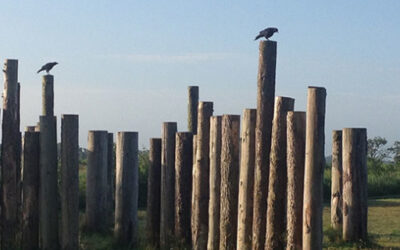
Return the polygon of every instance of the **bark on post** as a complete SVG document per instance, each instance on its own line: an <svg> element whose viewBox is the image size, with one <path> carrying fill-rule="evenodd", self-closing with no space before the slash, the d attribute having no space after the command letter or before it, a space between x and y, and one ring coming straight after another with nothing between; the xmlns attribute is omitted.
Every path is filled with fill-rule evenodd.
<svg viewBox="0 0 400 250"><path fill-rule="evenodd" d="M222 133L221 156L221 199L220 206L221 204L220 217L220 241L219 250L232 250L236 249L237 218L238 204L239 173L239 151L240 129L240 115L223 115L222 120Z"/></svg>
<svg viewBox="0 0 400 250"><path fill-rule="evenodd" d="M111 227L113 223L113 215L115 200L115 163L114 150L114 146L113 133L108 133L108 148L107 153L108 151L107 162L107 192L108 218L109 222L108 222Z"/></svg>
<svg viewBox="0 0 400 250"><path fill-rule="evenodd" d="M175 134L177 131L177 122L164 122L162 129L162 140L161 163L161 196L160 229L160 245L162 249L166 248L170 245L172 238L174 234L174 214L175 206L174 208L175 188Z"/></svg>
<svg viewBox="0 0 400 250"><path fill-rule="evenodd" d="M343 175L342 168L342 131L340 130L333 131L332 155L331 188L331 227L337 230L342 230L342 196L343 192L342 187L342 173Z"/></svg>
<svg viewBox="0 0 400 250"><path fill-rule="evenodd" d="M306 150L304 180L303 218L303 249L306 250L322 249L323 230L322 225L323 194L322 190L323 186L323 176L325 164L324 148L325 140L324 130L325 126L325 108L326 92L325 88L317 87L309 87L308 90L306 130Z"/></svg>
<svg viewBox="0 0 400 250"><path fill-rule="evenodd" d="M150 163L148 172L147 205L147 234L151 243L158 246L159 242L160 226L160 203L161 195L160 197L161 189L161 138L151 138L150 140L149 159Z"/></svg>
<svg viewBox="0 0 400 250"><path fill-rule="evenodd" d="M276 63L277 45L276 41L261 41L259 48L259 59L258 74L257 113L256 136L256 152L254 184L254 197L252 241L252 250L259 250L264 249L266 230L266 223L267 203L266 198L268 194L269 164L271 141L272 123L274 106L275 84Z"/></svg>
<svg viewBox="0 0 400 250"><path fill-rule="evenodd" d="M42 115L45 116L54 116L54 79L53 75L48 74L43 76L42 85Z"/></svg>
<svg viewBox="0 0 400 250"><path fill-rule="evenodd" d="M176 134L175 168L175 236L177 240L190 247L191 237L191 226L190 222L191 218L191 200L192 178L193 156L192 157L193 149L193 134L190 132L180 132Z"/></svg>
<svg viewBox="0 0 400 250"><path fill-rule="evenodd" d="M193 189L193 193L194 197L192 211L193 220L192 229L192 246L194 250L201 250L206 249L207 245L208 227L208 214L209 192L209 144L210 122L210 118L213 112L213 102L200 102L198 105L198 114L197 145L195 170L194 171L195 175L192 177L195 179Z"/></svg>
<svg viewBox="0 0 400 250"><path fill-rule="evenodd" d="M115 215L114 236L117 241L123 244L135 244L137 239L137 228L138 190L139 186L138 169L138 132L118 132L117 136L116 153L116 200Z"/></svg>
<svg viewBox="0 0 400 250"><path fill-rule="evenodd" d="M219 250L219 232L220 210L220 188L221 170L220 166L221 162L221 141L222 131L221 127L222 121L222 116L211 116L210 119L210 147L209 151L210 159L210 195L208 212L209 214L209 225L207 247L208 250Z"/></svg>
<svg viewBox="0 0 400 250"><path fill-rule="evenodd" d="M197 86L189 86L188 89L188 131L193 133L194 134L198 133L197 132L197 109L199 98L199 87Z"/></svg>
<svg viewBox="0 0 400 250"><path fill-rule="evenodd" d="M343 131L343 239L347 241L367 241L367 215L368 211L367 198L367 166L366 162L367 156L367 130L364 128L345 128Z"/></svg>
<svg viewBox="0 0 400 250"><path fill-rule="evenodd" d="M66 250L73 250L79 248L79 119L78 115L67 115L63 114L61 120L61 249Z"/></svg>
<svg viewBox="0 0 400 250"><path fill-rule="evenodd" d="M21 248L24 250L39 249L39 160L40 154L39 133L30 131L29 132L25 132L23 150L23 169L24 167L23 176L23 206L22 241L21 239L22 244Z"/></svg>
<svg viewBox="0 0 400 250"><path fill-rule="evenodd" d="M41 249L48 250L55 249L59 249L59 223L58 182L57 149L56 116L40 116L40 179L39 199L40 209L40 237Z"/></svg>
<svg viewBox="0 0 400 250"><path fill-rule="evenodd" d="M286 206L287 174L287 112L294 110L294 99L291 98L278 96L275 100L275 110L273 122L271 145L270 163L269 184L267 216L267 227L266 244L265 249L283 249L284 245L286 228L285 227Z"/></svg>
<svg viewBox="0 0 400 250"><path fill-rule="evenodd" d="M86 227L88 231L97 232L104 232L107 228L107 205L106 201L107 191L107 166L108 144L108 132L99 130L95 131L89 131L88 136L88 160L86 182Z"/></svg>
<svg viewBox="0 0 400 250"><path fill-rule="evenodd" d="M255 154L255 132L257 112L256 109L245 109L243 113L242 123L241 142L240 172L239 191L238 222L237 249L251 250L253 209L253 198L254 176Z"/></svg>
<svg viewBox="0 0 400 250"><path fill-rule="evenodd" d="M19 213L20 195L20 144L17 138L20 138L19 129L18 90L18 60L7 59L4 65L4 79L3 104L3 112L1 154L1 175L2 179L1 188L1 249L18 249L18 244L16 235L19 230L18 226L20 217Z"/></svg>
<svg viewBox="0 0 400 250"><path fill-rule="evenodd" d="M290 111L287 115L287 170L288 174L287 197L287 244L286 249L291 250L302 249L302 219L303 199L304 177L305 149L306 123L306 112L294 112Z"/></svg>

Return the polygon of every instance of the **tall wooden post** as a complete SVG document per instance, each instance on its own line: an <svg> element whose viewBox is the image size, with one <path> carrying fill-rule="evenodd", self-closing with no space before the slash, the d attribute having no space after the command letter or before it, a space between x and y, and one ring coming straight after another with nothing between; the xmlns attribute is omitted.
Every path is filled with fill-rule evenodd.
<svg viewBox="0 0 400 250"><path fill-rule="evenodd" d="M257 103L256 145L255 151L256 150L254 185L253 229L252 248L254 250L259 250L264 249L266 230L266 223L267 203L266 198L268 194L269 165L271 141L272 123L274 106L275 84L276 65L277 43L274 41L261 41L259 48L258 84Z"/></svg>
<svg viewBox="0 0 400 250"><path fill-rule="evenodd" d="M252 232L253 200L254 173L255 157L255 138L256 116L256 109L245 109L243 113L242 123L241 142L240 172L239 191L238 223L237 242L237 248L240 249L247 250L251 249Z"/></svg>
<svg viewBox="0 0 400 250"><path fill-rule="evenodd" d="M117 136L116 153L116 199L115 216L114 235L117 241L126 244L135 244L137 239L137 220L138 198L139 181L138 174L139 176L138 149L138 132L118 132Z"/></svg>
<svg viewBox="0 0 400 250"><path fill-rule="evenodd" d="M302 219L303 199L304 177L305 149L306 121L306 112L297 112L289 111L287 115L287 174L288 178L287 189L287 237L286 250L302 249Z"/></svg>
<svg viewBox="0 0 400 250"><path fill-rule="evenodd" d="M210 147L209 151L210 159L210 195L208 212L209 214L209 225L207 247L208 250L219 250L219 232L220 210L220 187L221 171L220 167L221 161L221 141L222 131L221 127L222 121L222 116L211 116L210 119Z"/></svg>
<svg viewBox="0 0 400 250"><path fill-rule="evenodd" d="M189 246L191 241L191 197L192 187L193 147L193 134L190 132L180 132L176 134L175 168L175 236L177 240Z"/></svg>
<svg viewBox="0 0 400 250"><path fill-rule="evenodd" d="M42 115L45 116L54 116L54 79L53 75L43 75L42 88Z"/></svg>
<svg viewBox="0 0 400 250"><path fill-rule="evenodd" d="M160 224L160 245L162 249L168 248L174 234L174 214L175 206L174 208L175 188L175 134L177 131L177 122L164 122L162 129L162 140L161 163L161 201Z"/></svg>
<svg viewBox="0 0 400 250"><path fill-rule="evenodd" d="M108 146L107 153L108 151L107 160L107 187L108 191L107 191L108 221L109 219L108 224L111 226L113 223L113 213L115 201L115 177L116 179L115 172L115 158L113 133L108 133L108 139L107 148Z"/></svg>
<svg viewBox="0 0 400 250"><path fill-rule="evenodd" d="M22 241L21 239L22 244L21 248L24 250L39 249L39 160L40 154L39 133L37 132L30 131L25 133L23 145L23 169L24 167L23 176L23 208Z"/></svg>
<svg viewBox="0 0 400 250"><path fill-rule="evenodd" d="M343 192L342 187L342 173L343 175L342 166L342 130L333 130L332 154L332 161L331 184L331 227L337 230L342 230L342 196Z"/></svg>
<svg viewBox="0 0 400 250"><path fill-rule="evenodd" d="M106 231L108 219L107 218L107 184L107 166L108 144L108 131L93 130L88 132L88 160L86 182L86 229L93 232L102 232Z"/></svg>
<svg viewBox="0 0 400 250"><path fill-rule="evenodd" d="M20 196L20 144L18 138L20 138L19 127L19 115L18 104L19 100L18 95L18 60L8 59L5 62L3 71L4 75L3 108L2 136L1 151L1 175L2 179L1 186L1 249L17 249L19 246L17 240L16 235L19 230L18 224L20 216L19 212Z"/></svg>
<svg viewBox="0 0 400 250"><path fill-rule="evenodd" d="M236 249L237 218L238 200L239 176L239 157L240 123L240 115L223 115L222 120L222 133L221 156L221 199L220 206L221 204L220 217L220 243L219 250L232 250Z"/></svg>
<svg viewBox="0 0 400 250"><path fill-rule="evenodd" d="M274 115L271 145L270 164L268 201L267 218L267 232L265 249L284 249L286 227L285 229L286 204L287 176L287 119L287 112L294 110L294 99L291 98L278 96L275 100L275 111Z"/></svg>
<svg viewBox="0 0 400 250"><path fill-rule="evenodd" d="M198 119L197 140L196 163L194 167L195 169L193 178L195 178L193 189L193 196L194 194L192 212L193 219L192 228L192 246L194 250L201 250L206 249L207 245L208 225L208 215L209 193L209 148L210 118L213 112L213 102L200 102L198 105Z"/></svg>
<svg viewBox="0 0 400 250"><path fill-rule="evenodd" d="M325 108L326 92L325 88L317 87L309 87L308 90L306 132L306 147L304 187L303 212L303 250L309 250L322 249L323 230L322 225L323 194L322 190L323 186L323 176L325 165L325 158L324 154L325 138L324 130L325 126Z"/></svg>
<svg viewBox="0 0 400 250"><path fill-rule="evenodd" d="M159 242L160 228L160 219L161 179L161 138L151 138L150 140L149 159L150 163L148 172L147 205L147 234L150 242L158 247Z"/></svg>
<svg viewBox="0 0 400 250"><path fill-rule="evenodd" d="M61 249L66 250L79 249L79 119L78 115L67 115L63 114L61 120Z"/></svg>
<svg viewBox="0 0 400 250"><path fill-rule="evenodd" d="M197 143L197 135L195 134L193 134L193 157L192 176L192 186L191 205L191 225L192 241L193 239L193 232L194 218L193 214L194 202L194 191L197 184L196 182L197 180L196 176L198 175L196 169L196 161Z"/></svg>
<svg viewBox="0 0 400 250"><path fill-rule="evenodd" d="M343 131L343 239L347 241L367 241L367 216L368 212L367 195L367 166L366 162L367 156L367 130L364 128L345 128Z"/></svg>
<svg viewBox="0 0 400 250"><path fill-rule="evenodd" d="M188 131L193 133L194 134L198 133L197 132L197 109L199 98L199 87L197 86L189 86L188 89Z"/></svg>

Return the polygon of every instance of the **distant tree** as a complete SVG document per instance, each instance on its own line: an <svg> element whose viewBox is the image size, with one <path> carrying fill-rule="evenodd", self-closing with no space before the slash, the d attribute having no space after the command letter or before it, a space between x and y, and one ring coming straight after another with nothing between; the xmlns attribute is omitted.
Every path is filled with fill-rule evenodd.
<svg viewBox="0 0 400 250"><path fill-rule="evenodd" d="M368 146L367 155L368 159L380 162L383 162L390 155L390 151L384 146L387 144L387 140L385 138L381 137L378 136L371 139L368 139Z"/></svg>
<svg viewBox="0 0 400 250"><path fill-rule="evenodd" d="M393 156L393 161L394 161L396 165L400 165L400 141L395 141L392 147L391 146L388 150Z"/></svg>

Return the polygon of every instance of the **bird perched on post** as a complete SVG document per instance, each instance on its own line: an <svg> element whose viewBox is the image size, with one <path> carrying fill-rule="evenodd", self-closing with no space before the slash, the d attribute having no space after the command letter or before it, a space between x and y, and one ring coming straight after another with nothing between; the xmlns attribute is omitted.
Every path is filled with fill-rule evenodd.
<svg viewBox="0 0 400 250"><path fill-rule="evenodd" d="M268 27L270 28L267 28L259 32L259 35L256 36L254 40L256 40L262 37L265 37L268 41L271 36L272 38L272 35L276 32L278 32L279 33L277 28L273 27Z"/></svg>
<svg viewBox="0 0 400 250"><path fill-rule="evenodd" d="M52 62L48 63L42 66L41 69L36 72L38 73L45 70L48 75L49 73L49 72L54 66L58 64L57 62Z"/></svg>

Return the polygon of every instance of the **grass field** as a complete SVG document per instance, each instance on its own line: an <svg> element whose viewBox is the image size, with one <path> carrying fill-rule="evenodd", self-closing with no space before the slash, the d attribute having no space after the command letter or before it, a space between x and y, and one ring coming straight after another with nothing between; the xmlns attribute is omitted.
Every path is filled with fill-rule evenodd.
<svg viewBox="0 0 400 250"><path fill-rule="evenodd" d="M324 249L356 249L360 248L367 249L400 249L400 198L395 199L378 199L369 201L368 229L370 240L367 244L352 244L343 242L340 238L340 233L330 229L330 207L324 207ZM111 233L100 235L102 234L87 234L83 233L81 236L81 249L86 250L107 250L113 249L116 250L141 249L148 250L156 249L146 242L144 230L145 224L145 211L139 211L139 242L137 248L122 247L117 245L113 240Z"/></svg>

